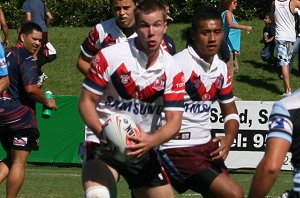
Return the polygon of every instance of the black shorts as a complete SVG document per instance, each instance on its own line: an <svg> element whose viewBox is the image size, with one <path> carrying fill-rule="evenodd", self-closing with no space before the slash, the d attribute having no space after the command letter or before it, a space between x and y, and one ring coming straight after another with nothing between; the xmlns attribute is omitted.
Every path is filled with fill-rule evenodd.
<svg viewBox="0 0 300 198"><path fill-rule="evenodd" d="M173 186L177 192L182 193L189 189L200 193L204 196L208 190L210 185L216 177L222 173L228 174L227 168L223 162L219 163L212 161L210 154L211 152L215 151L218 147L217 143L211 141L205 144L191 147L171 148L173 149L158 150L159 155L162 163L170 177L171 182Z"/></svg>
<svg viewBox="0 0 300 198"><path fill-rule="evenodd" d="M119 162L110 158L106 156L101 152L101 148L100 144L92 142L88 142L86 145L86 161L98 159L104 162L118 171L118 173L124 177L128 184L130 189L134 189L142 187L155 187L164 185L169 184L169 180L166 173L162 167L156 153L153 151L149 152L149 157L144 161L142 166L138 165L136 169Z"/></svg>
<svg viewBox="0 0 300 198"><path fill-rule="evenodd" d="M10 148L12 148L16 150L24 150L28 151L35 150L39 150L39 132L37 128L26 128L28 129L24 129L13 131L4 131L0 132L0 140L3 147L7 152Z"/></svg>

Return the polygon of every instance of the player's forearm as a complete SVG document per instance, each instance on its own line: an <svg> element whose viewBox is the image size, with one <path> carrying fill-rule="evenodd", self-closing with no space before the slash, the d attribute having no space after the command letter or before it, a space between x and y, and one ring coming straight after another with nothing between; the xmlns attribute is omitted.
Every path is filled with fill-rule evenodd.
<svg viewBox="0 0 300 198"><path fill-rule="evenodd" d="M5 90L6 90L9 85L9 77L7 76L2 76L4 77L0 77L0 95L2 95Z"/></svg>
<svg viewBox="0 0 300 198"><path fill-rule="evenodd" d="M268 193L275 182L276 180L277 174L268 173L265 167L262 167L261 163L256 170L249 192L248 198L264 198Z"/></svg>
<svg viewBox="0 0 300 198"><path fill-rule="evenodd" d="M179 133L181 125L182 120L182 116L183 112L177 111L179 112L173 112L172 115L168 116L169 118L166 123L166 124L159 128L156 132L152 133L153 137L154 137L153 146L154 147L156 147L172 139Z"/></svg>
<svg viewBox="0 0 300 198"><path fill-rule="evenodd" d="M88 92L84 90L82 94L81 95L78 106L81 117L86 125L93 131L96 136L98 136L102 130L101 122L100 122L98 113L96 111L96 101L92 98L88 96L87 97L84 93Z"/></svg>
<svg viewBox="0 0 300 198"><path fill-rule="evenodd" d="M82 59L80 56L77 61L77 62L76 66L79 71L84 75L85 75L87 74L89 70L91 65L90 66L90 62L87 61Z"/></svg>
<svg viewBox="0 0 300 198"><path fill-rule="evenodd" d="M231 144L232 144L237 135L239 128L239 122L236 120L233 119L228 121L225 124L224 128L225 134L227 139L230 140Z"/></svg>
<svg viewBox="0 0 300 198"><path fill-rule="evenodd" d="M35 101L47 106L49 101L48 100L45 96L43 91L36 85L30 85L25 87L26 91L30 98L34 100Z"/></svg>

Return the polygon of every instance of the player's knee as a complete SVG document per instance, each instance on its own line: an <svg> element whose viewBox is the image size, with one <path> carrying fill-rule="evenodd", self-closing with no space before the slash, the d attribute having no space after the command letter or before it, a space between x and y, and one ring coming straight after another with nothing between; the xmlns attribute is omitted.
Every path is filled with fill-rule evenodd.
<svg viewBox="0 0 300 198"><path fill-rule="evenodd" d="M93 186L95 187L91 187L86 190L85 195L86 198L110 198L110 194L108 189L104 186Z"/></svg>

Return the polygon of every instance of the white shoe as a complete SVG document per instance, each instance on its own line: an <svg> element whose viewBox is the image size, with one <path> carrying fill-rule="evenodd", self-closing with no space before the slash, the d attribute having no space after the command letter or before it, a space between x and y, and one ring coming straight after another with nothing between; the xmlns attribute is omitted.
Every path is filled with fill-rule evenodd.
<svg viewBox="0 0 300 198"><path fill-rule="evenodd" d="M280 96L283 97L290 96L291 95L291 91L287 93L284 93Z"/></svg>
<svg viewBox="0 0 300 198"><path fill-rule="evenodd" d="M41 87L44 81L48 79L48 77L45 73L41 73L43 74L38 77L38 82L37 83L39 87Z"/></svg>

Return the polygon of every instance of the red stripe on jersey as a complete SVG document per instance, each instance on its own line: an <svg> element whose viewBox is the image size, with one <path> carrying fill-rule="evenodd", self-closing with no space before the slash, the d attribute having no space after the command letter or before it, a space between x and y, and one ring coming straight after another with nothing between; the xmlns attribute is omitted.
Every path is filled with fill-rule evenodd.
<svg viewBox="0 0 300 198"><path fill-rule="evenodd" d="M226 87L222 89L221 90L219 94L220 95L226 95L232 92L232 86L227 86L229 87Z"/></svg>
<svg viewBox="0 0 300 198"><path fill-rule="evenodd" d="M218 76L214 82L212 82L210 90L208 92L211 97L211 98L215 98L218 93L220 93L220 92L222 89L224 82L224 77L221 73L220 76Z"/></svg>
<svg viewBox="0 0 300 198"><path fill-rule="evenodd" d="M153 82L148 86L142 90L141 91L142 97L144 98L140 98L146 100L151 98L157 94L159 92L165 89L166 81L166 75L164 72L162 75L157 77L155 81Z"/></svg>
<svg viewBox="0 0 300 198"><path fill-rule="evenodd" d="M202 83L201 77L194 72L193 72L190 77L189 80L196 89L197 90L198 98L201 100L206 101L210 101L215 100L218 95L226 95L232 92L232 87L230 86L225 87L227 88L223 88L225 82L224 81L224 76L221 74L216 78L214 82L211 83L210 88L208 91L207 88L203 82Z"/></svg>
<svg viewBox="0 0 300 198"><path fill-rule="evenodd" d="M173 85L171 90L176 92L179 91L184 91L185 89L185 81L183 72L178 73L173 79L172 85L173 83Z"/></svg>
<svg viewBox="0 0 300 198"><path fill-rule="evenodd" d="M103 87L107 86L108 82L105 80L104 75L104 74L108 67L108 64L106 60L101 51L99 51L92 61L90 70L87 74L86 77L89 79L102 87Z"/></svg>
<svg viewBox="0 0 300 198"><path fill-rule="evenodd" d="M201 79L201 76L198 75L193 71L190 77L191 82L194 84L197 89L198 94L200 98L206 93L206 88L203 83Z"/></svg>
<svg viewBox="0 0 300 198"><path fill-rule="evenodd" d="M164 96L164 100L169 101L183 101L184 99L184 92L180 92L182 93L175 93L165 94Z"/></svg>
<svg viewBox="0 0 300 198"><path fill-rule="evenodd" d="M102 48L110 46L116 44L116 39L110 34L108 34L105 38L103 42L102 41L101 46Z"/></svg>
<svg viewBox="0 0 300 198"><path fill-rule="evenodd" d="M131 71L128 71L124 63L122 63L117 69L117 73L118 81L123 87L126 91L130 96L134 96L137 91L137 88L135 83L131 76ZM117 87L116 89L118 89Z"/></svg>
<svg viewBox="0 0 300 198"><path fill-rule="evenodd" d="M99 37L99 33L95 25L90 32L89 32L87 40L88 40L87 44L86 48L87 46L87 49L95 53L95 54L100 50L96 48L95 45L97 41L98 41L100 36Z"/></svg>

